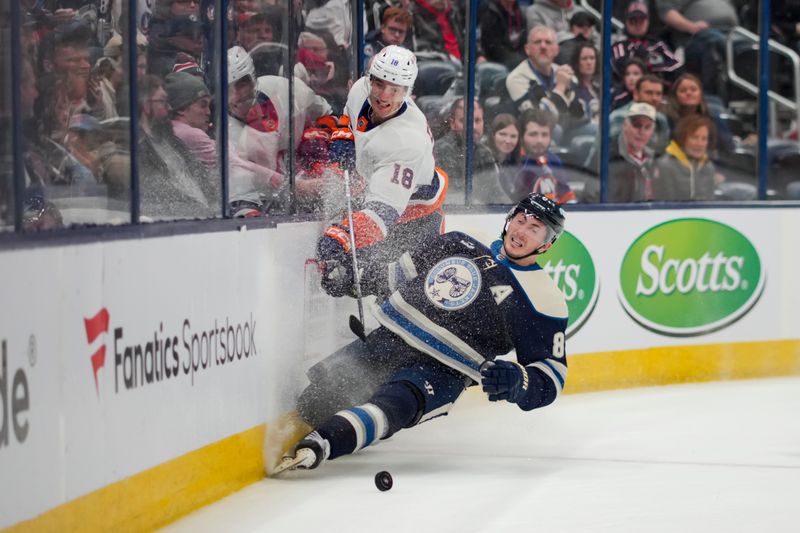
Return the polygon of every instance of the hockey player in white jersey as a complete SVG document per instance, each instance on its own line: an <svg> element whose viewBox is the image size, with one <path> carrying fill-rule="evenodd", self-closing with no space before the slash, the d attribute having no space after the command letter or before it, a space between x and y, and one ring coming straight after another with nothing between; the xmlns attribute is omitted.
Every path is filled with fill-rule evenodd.
<svg viewBox="0 0 800 533"><path fill-rule="evenodd" d="M417 75L416 58L412 51L392 44L386 47L373 58L368 75L356 81L350 90L339 130L333 133L333 144L345 140L345 147L354 147L355 164L351 168L366 181L366 189L360 206L353 214L356 250L374 260L378 254L383 260L412 247L441 233L443 224L442 206L447 188L447 175L435 166L433 154L433 139L425 117L409 96ZM344 295L329 290L334 284L327 283L330 277L338 278L343 274L337 270L350 264L346 257L350 251L349 223L345 216L342 222L334 224L326 229L318 244L318 257L326 267L322 285L335 296ZM347 166L347 154L341 156Z"/></svg>
<svg viewBox="0 0 800 533"><path fill-rule="evenodd" d="M509 401L525 411L545 407L556 399L564 387L567 371L565 336L568 309L562 292L537 262L537 255L546 252L563 232L565 214L555 202L536 192L525 198L508 213L500 239L484 243L464 233L452 232L440 236L363 278L365 292L379 295L372 311L381 326L365 338L344 347L308 370L310 383L298 399L297 412L312 429L278 465L273 474L296 468L316 468L321 462L354 452L399 431L446 413L466 388L479 382L490 401ZM516 360L495 359L514 350Z"/></svg>

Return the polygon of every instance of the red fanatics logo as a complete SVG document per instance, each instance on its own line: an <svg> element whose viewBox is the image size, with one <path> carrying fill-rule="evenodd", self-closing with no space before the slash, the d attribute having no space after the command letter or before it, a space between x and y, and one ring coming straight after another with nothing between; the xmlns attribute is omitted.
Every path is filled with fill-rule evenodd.
<svg viewBox="0 0 800 533"><path fill-rule="evenodd" d="M100 335L108 332L109 316L107 309L104 306L96 315L90 318L84 318L87 341L90 347ZM106 346L104 342L90 357L97 393L99 398L98 372L105 364Z"/></svg>

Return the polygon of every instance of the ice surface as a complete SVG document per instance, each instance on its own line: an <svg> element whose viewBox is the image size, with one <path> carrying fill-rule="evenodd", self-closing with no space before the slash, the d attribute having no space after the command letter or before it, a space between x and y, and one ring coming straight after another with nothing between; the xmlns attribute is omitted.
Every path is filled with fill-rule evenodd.
<svg viewBox="0 0 800 533"><path fill-rule="evenodd" d="M324 464L317 470L290 473L285 479L265 479L162 530L170 533L212 531L241 532L381 533L559 532L800 532L800 378L773 379L673 386L564 396L547 409L525 413L508 404L489 404L477 391L467 394L448 417L423 424L352 456ZM374 473L387 469L394 478L393 490L380 493L373 484Z"/></svg>

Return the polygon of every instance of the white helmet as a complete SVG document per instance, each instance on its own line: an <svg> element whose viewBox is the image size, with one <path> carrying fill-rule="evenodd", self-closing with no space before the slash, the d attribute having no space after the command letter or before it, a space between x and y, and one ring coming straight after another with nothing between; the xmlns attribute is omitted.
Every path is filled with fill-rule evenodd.
<svg viewBox="0 0 800 533"><path fill-rule="evenodd" d="M415 53L403 47L396 45L389 45L384 48L374 57L371 65L369 71L370 76L385 80L392 83L410 88L413 87L417 76L418 70Z"/></svg>
<svg viewBox="0 0 800 533"><path fill-rule="evenodd" d="M228 62L228 84L232 84L245 77L250 77L253 82L255 82L255 70L253 60L247 51L243 48L239 46L234 46L229 49L227 58Z"/></svg>

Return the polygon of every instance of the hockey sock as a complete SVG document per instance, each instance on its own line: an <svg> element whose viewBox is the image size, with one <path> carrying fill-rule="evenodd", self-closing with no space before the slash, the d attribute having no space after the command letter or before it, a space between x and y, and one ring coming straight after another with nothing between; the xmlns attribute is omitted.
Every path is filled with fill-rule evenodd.
<svg viewBox="0 0 800 533"><path fill-rule="evenodd" d="M330 451L329 460L340 456L353 453L386 436L389 428L386 414L374 404L367 403L360 406L353 407L340 411L317 428L317 432L330 443Z"/></svg>
<svg viewBox="0 0 800 533"><path fill-rule="evenodd" d="M384 384L372 397L370 403L340 411L317 428L320 435L330 443L331 450L329 459L352 453L372 444L376 440L386 438L402 428L414 425L418 420L421 413L421 399L411 383L401 381Z"/></svg>

